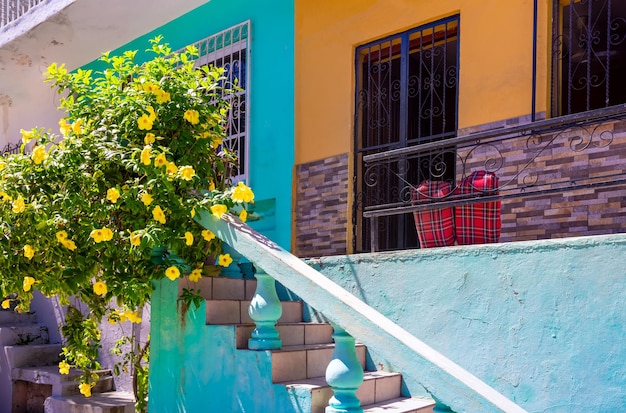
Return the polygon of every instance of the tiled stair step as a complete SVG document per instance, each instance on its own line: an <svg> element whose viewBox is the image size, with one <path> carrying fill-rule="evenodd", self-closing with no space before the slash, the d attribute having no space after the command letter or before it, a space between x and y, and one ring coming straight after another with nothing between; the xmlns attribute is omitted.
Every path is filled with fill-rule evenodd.
<svg viewBox="0 0 626 413"><path fill-rule="evenodd" d="M283 346L281 350L272 350L272 379L274 383L282 383L297 380L303 380L325 376L326 369L332 357L334 349L334 344L315 344L311 345ZM366 350L365 346L361 344L356 345L357 356L362 367L365 368L365 360Z"/></svg>
<svg viewBox="0 0 626 413"><path fill-rule="evenodd" d="M0 310L0 325L17 325L32 324L36 323L36 317L34 313L19 313L15 311L11 310Z"/></svg>
<svg viewBox="0 0 626 413"><path fill-rule="evenodd" d="M250 301L228 299L230 300L206 300L206 324L229 325L250 324L254 321L249 317L248 312ZM302 321L302 302L298 301L282 301L282 315L277 323L294 323Z"/></svg>
<svg viewBox="0 0 626 413"><path fill-rule="evenodd" d="M283 346L288 346L314 344L328 344L333 342L332 337L333 329L331 325L327 323L317 323L299 322L297 323L282 323L276 325ZM237 349L248 349L248 341L255 326L248 324L237 326Z"/></svg>
<svg viewBox="0 0 626 413"><path fill-rule="evenodd" d="M391 400L366 406L363 405L364 413L434 413L435 402L429 399L409 398L399 398L397 399Z"/></svg>
<svg viewBox="0 0 626 413"><path fill-rule="evenodd" d="M58 365L50 365L48 366L26 367L18 367L12 369L12 379L15 381L23 381L43 385L48 385L52 387L52 396L64 396L79 395L79 379L81 375L80 371L75 369L71 369L69 374L63 375L59 373ZM99 375L99 380L92 389L92 394L99 393L109 392L114 390L114 381L110 370L93 371Z"/></svg>
<svg viewBox="0 0 626 413"><path fill-rule="evenodd" d="M244 279L220 277L203 277L197 282L192 282L185 278L179 282L179 294L183 288L199 290L199 295L208 300L250 300L253 296L255 292L257 283L256 279Z"/></svg>
<svg viewBox="0 0 626 413"><path fill-rule="evenodd" d="M34 324L23 324L21 325L0 325L0 346L38 344L47 344L49 340L48 328Z"/></svg>
<svg viewBox="0 0 626 413"><path fill-rule="evenodd" d="M62 344L32 344L30 345L25 345L7 346L4 348L10 369L21 367L28 367L52 365L57 365L61 361L60 356L62 348Z"/></svg>
<svg viewBox="0 0 626 413"><path fill-rule="evenodd" d="M105 392L107 393L94 394L88 398L81 395L77 396L52 396L47 398L44 404L45 413L135 413L133 394L122 392Z"/></svg>

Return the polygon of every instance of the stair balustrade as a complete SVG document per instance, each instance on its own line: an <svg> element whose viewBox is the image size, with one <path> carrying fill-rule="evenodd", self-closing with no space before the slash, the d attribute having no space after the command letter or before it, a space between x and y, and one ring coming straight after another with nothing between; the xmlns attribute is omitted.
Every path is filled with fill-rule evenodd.
<svg viewBox="0 0 626 413"><path fill-rule="evenodd" d="M325 408L325 413L362 413L361 403L356 394L359 387L363 382L364 374L355 349L355 339L348 334L345 330L333 324L334 332L332 336L335 342L335 347L332 358L327 368L325 377L334 394L329 401L329 406Z"/></svg>
<svg viewBox="0 0 626 413"><path fill-rule="evenodd" d="M248 312L256 327L253 331L251 337L248 342L248 348L252 350L267 350L280 349L282 346L282 341L279 337L279 333L276 327L278 320L282 314L282 307L276 291L275 280L261 269L257 268L255 275L257 281L257 285L255 293L250 303Z"/></svg>

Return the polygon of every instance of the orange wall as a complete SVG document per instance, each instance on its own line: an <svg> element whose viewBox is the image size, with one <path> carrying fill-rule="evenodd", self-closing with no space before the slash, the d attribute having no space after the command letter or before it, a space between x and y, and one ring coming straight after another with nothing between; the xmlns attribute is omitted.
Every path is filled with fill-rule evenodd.
<svg viewBox="0 0 626 413"><path fill-rule="evenodd" d="M296 68L295 90L296 96L296 165L351 151L353 143L354 95L355 83L354 52L358 45L460 12L459 113L459 128L477 125L529 114L531 110L532 44L533 0L295 0L296 20L295 62ZM537 112L545 111L547 102L546 81L547 74L548 0L539 0L539 51Z"/></svg>

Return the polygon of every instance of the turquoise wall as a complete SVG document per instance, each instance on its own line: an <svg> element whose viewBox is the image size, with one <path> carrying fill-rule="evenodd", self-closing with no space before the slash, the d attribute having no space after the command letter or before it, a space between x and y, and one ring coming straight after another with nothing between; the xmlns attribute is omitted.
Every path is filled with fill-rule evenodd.
<svg viewBox="0 0 626 413"><path fill-rule="evenodd" d="M149 47L148 40L162 34L165 41L175 50L219 32L239 23L251 20L251 34L249 43L251 80L249 91L250 101L248 108L250 119L250 185L255 193L256 209L264 218L250 225L286 249L290 249L291 235L292 174L294 162L294 11L293 0L211 0L204 5L169 23L119 48L114 53L129 50L143 51ZM95 69L101 67L97 61L87 67ZM141 60L147 55L140 53L137 58Z"/></svg>
<svg viewBox="0 0 626 413"><path fill-rule="evenodd" d="M416 336L484 381L531 413L611 412L626 411L626 312L623 307L626 294L626 235L607 236L446 248L325 258L307 261L315 268ZM374 363L386 363L372 355ZM328 317L339 319L340 315L333 314ZM405 366L389 366L402 370Z"/></svg>

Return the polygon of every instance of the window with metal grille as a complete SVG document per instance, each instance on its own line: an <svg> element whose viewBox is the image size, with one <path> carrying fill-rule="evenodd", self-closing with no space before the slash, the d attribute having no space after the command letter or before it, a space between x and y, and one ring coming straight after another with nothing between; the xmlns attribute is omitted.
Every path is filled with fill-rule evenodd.
<svg viewBox="0 0 626 413"><path fill-rule="evenodd" d="M459 15L437 21L356 48L356 69L355 158L354 251L369 251L372 236L377 238L377 250L389 250L419 247L412 214L384 216L373 220L362 217L363 209L373 205L394 204L410 185L416 186L424 179L454 180L455 162L454 150L429 154L425 153L409 159L401 156L383 168L366 170L363 156L453 137L457 130L459 27ZM435 177L432 173L435 169L439 171Z"/></svg>
<svg viewBox="0 0 626 413"><path fill-rule="evenodd" d="M626 103L626 27L626 0L553 0L552 55L552 113L557 116L581 112Z"/></svg>
<svg viewBox="0 0 626 413"><path fill-rule="evenodd" d="M249 143L248 110L248 93L250 81L248 68L250 60L248 42L251 22L247 21L227 29L193 44L198 48L199 58L196 63L198 66L207 65L224 68L226 81L222 86L229 90L236 85L236 90L223 97L230 103L230 109L227 116L227 137L223 142L223 146L236 154L239 162L238 170L234 171L232 178L234 182L243 181L249 182L249 160L248 153Z"/></svg>

